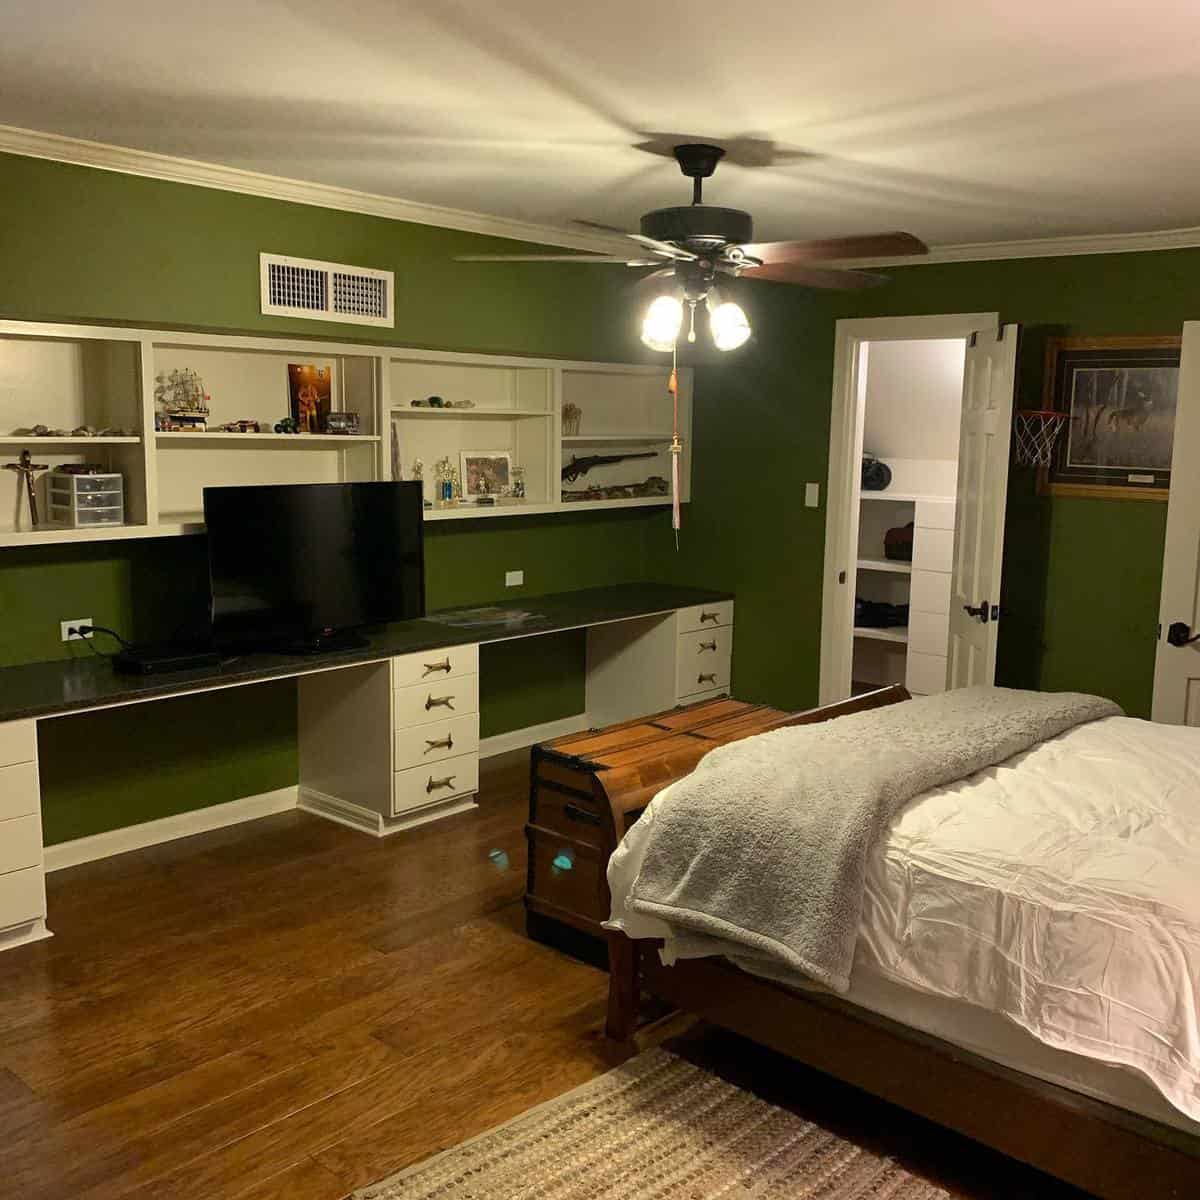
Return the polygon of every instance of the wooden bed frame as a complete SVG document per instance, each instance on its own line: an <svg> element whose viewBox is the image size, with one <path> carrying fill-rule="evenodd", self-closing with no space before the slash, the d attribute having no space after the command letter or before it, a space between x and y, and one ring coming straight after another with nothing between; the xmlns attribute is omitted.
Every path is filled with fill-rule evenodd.
<svg viewBox="0 0 1200 1200"><path fill-rule="evenodd" d="M1200 1138L996 1063L823 992L803 993L743 972L722 958L692 959L664 967L657 952L660 941L634 941L621 934L609 934L610 985L607 1036L625 1044L633 1040L641 994L647 993L965 1135L1107 1200L1197 1200L1200 1196ZM904 688L894 687L795 716L787 723L809 723L910 699Z"/></svg>

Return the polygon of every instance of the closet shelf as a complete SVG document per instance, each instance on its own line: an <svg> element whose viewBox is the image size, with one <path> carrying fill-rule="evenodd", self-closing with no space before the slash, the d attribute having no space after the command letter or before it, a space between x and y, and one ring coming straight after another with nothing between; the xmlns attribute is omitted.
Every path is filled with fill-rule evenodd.
<svg viewBox="0 0 1200 1200"><path fill-rule="evenodd" d="M253 445L259 448L276 447L294 449L319 448L327 449L347 445L380 443L381 437L373 435L242 433L219 431L197 432L185 431L160 431L155 434L157 442L168 444L186 443L190 446L205 444L219 444L226 449L230 443Z"/></svg>
<svg viewBox="0 0 1200 1200"><path fill-rule="evenodd" d="M141 436L96 436L92 437L76 436L42 436L9 434L0 436L0 446L16 446L32 448L44 448L86 446L132 445L141 443Z"/></svg>
<svg viewBox="0 0 1200 1200"><path fill-rule="evenodd" d="M857 568L861 571L869 571L907 575L911 575L913 569L911 562L904 562L882 559L860 558L857 562Z"/></svg>
<svg viewBox="0 0 1200 1200"><path fill-rule="evenodd" d="M608 433L604 434L563 436L561 440L564 445L592 445L613 443L640 444L657 444L668 445L673 438L670 432L632 432L630 433Z"/></svg>
<svg viewBox="0 0 1200 1200"><path fill-rule="evenodd" d="M909 640L907 627L895 628L875 628L854 626L853 637L895 643L906 644Z"/></svg>
<svg viewBox="0 0 1200 1200"><path fill-rule="evenodd" d="M393 406L390 411L393 417L414 417L439 420L483 418L548 418L554 415L550 410L536 408L512 407L440 408L401 406Z"/></svg>

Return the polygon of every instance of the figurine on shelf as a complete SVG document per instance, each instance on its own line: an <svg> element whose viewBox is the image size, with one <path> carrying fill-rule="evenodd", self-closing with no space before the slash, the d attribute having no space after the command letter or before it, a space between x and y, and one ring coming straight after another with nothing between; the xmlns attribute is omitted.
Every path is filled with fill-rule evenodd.
<svg viewBox="0 0 1200 1200"><path fill-rule="evenodd" d="M203 382L197 372L190 368L182 368L160 373L156 378L155 394L156 430L166 432L184 430L198 432L206 431L210 396L205 392Z"/></svg>
<svg viewBox="0 0 1200 1200"><path fill-rule="evenodd" d="M413 481L419 481L423 480L424 464L422 459L418 457L413 460L411 471L411 477Z"/></svg>
<svg viewBox="0 0 1200 1200"><path fill-rule="evenodd" d="M32 458L28 449L23 449L20 454L16 463L7 463L4 468L19 474L17 505L19 511L21 491L21 480L23 479L30 515L31 525L36 528L39 524L39 518L35 486L36 473L50 469L48 464L37 464L32 462Z"/></svg>
<svg viewBox="0 0 1200 1200"><path fill-rule="evenodd" d="M445 407L450 409L467 410L473 409L477 406L474 401L470 399L462 399L462 400L446 402Z"/></svg>
<svg viewBox="0 0 1200 1200"><path fill-rule="evenodd" d="M360 436L360 428L359 413L350 411L331 411L325 415L322 425L322 432L326 434L349 436Z"/></svg>
<svg viewBox="0 0 1200 1200"><path fill-rule="evenodd" d="M582 410L579 406L568 401L562 407L562 430L563 436L573 437L579 435L581 426Z"/></svg>
<svg viewBox="0 0 1200 1200"><path fill-rule="evenodd" d="M526 499L526 490L525 467L514 466L512 470L511 498L521 500Z"/></svg>
<svg viewBox="0 0 1200 1200"><path fill-rule="evenodd" d="M278 434L297 434L300 432L298 422L293 418L289 416L282 419L274 424L274 432Z"/></svg>
<svg viewBox="0 0 1200 1200"><path fill-rule="evenodd" d="M228 422L221 426L221 431L231 433L258 433L261 431L260 426L260 422L254 419L240 419Z"/></svg>
<svg viewBox="0 0 1200 1200"><path fill-rule="evenodd" d="M451 505L460 494L458 469L447 456L435 461L434 468L437 484L435 495L439 506Z"/></svg>

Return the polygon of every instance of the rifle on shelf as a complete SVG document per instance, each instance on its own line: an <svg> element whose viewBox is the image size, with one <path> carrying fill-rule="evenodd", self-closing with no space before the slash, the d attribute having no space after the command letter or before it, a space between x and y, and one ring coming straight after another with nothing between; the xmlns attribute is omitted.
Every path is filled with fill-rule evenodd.
<svg viewBox="0 0 1200 1200"><path fill-rule="evenodd" d="M654 458L658 456L656 451L607 455L592 455L581 457L572 456L571 461L562 467L561 478L563 482L574 482L581 476L587 474L593 467L637 459Z"/></svg>

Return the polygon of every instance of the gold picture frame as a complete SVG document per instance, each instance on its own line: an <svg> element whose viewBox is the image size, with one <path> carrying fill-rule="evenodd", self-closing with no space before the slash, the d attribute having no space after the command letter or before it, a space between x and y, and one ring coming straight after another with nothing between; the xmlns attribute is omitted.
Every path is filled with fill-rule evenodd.
<svg viewBox="0 0 1200 1200"><path fill-rule="evenodd" d="M1047 341L1043 407L1068 414L1050 466L1039 470L1039 492L1043 495L1160 501L1168 498L1181 340L1180 336L1053 337Z"/></svg>

